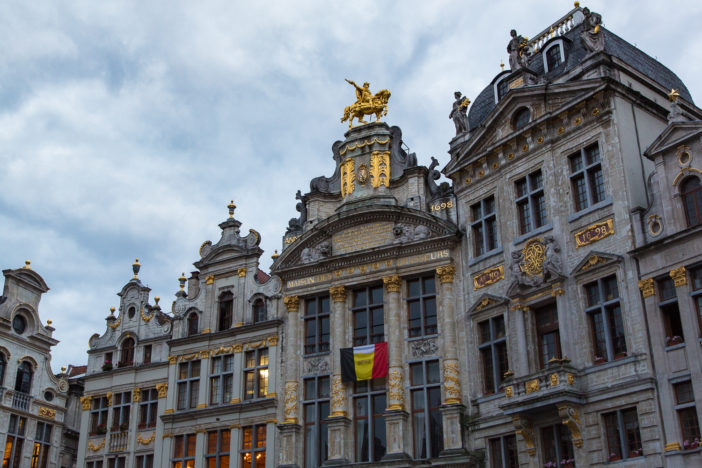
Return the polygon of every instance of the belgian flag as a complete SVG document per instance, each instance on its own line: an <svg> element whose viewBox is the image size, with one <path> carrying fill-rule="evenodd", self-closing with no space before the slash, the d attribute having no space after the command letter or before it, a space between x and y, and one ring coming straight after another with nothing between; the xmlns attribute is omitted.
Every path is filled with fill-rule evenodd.
<svg viewBox="0 0 702 468"><path fill-rule="evenodd" d="M374 378L387 376L388 370L388 349L387 342L383 342L374 344L349 348L344 348L340 349L340 360L342 376L342 381L349 382L367 380Z"/></svg>

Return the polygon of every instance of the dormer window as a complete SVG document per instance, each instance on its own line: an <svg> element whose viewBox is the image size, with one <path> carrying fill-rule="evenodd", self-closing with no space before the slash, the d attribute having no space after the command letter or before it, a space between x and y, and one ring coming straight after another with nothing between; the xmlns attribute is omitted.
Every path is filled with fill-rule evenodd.
<svg viewBox="0 0 702 468"><path fill-rule="evenodd" d="M552 42L544 48L542 54L544 62L544 69L546 73L552 71L565 61L565 57L563 43L562 39L559 39Z"/></svg>
<svg viewBox="0 0 702 468"><path fill-rule="evenodd" d="M19 335L23 334L25 331L27 326L27 322L24 316L20 314L17 314L13 319L12 326L14 331Z"/></svg>
<svg viewBox="0 0 702 468"><path fill-rule="evenodd" d="M503 79L496 84L496 101L499 101L506 95L509 90L509 88L507 80Z"/></svg>
<svg viewBox="0 0 702 468"><path fill-rule="evenodd" d="M123 341L120 356L120 362L118 363L118 367L124 367L133 365L134 356L134 352L135 344L134 339L128 338Z"/></svg>
<svg viewBox="0 0 702 468"><path fill-rule="evenodd" d="M253 323L257 323L262 322L267 320L266 313L266 308L264 300L259 298L254 301L252 309L253 317Z"/></svg>
<svg viewBox="0 0 702 468"><path fill-rule="evenodd" d="M522 107L515 112L512 120L512 124L515 131L520 129L524 127L529 123L530 119L530 111L527 107Z"/></svg>
<svg viewBox="0 0 702 468"><path fill-rule="evenodd" d="M689 227L702 224L702 185L700 182L699 178L692 176L683 181L680 190L688 228Z"/></svg>
<svg viewBox="0 0 702 468"><path fill-rule="evenodd" d="M16 379L15 386L15 391L27 394L30 393L32 379L33 375L33 371L31 363L27 361L23 361L17 369Z"/></svg>
<svg viewBox="0 0 702 468"><path fill-rule="evenodd" d="M230 292L225 292L220 295L219 300L219 304L218 331L226 330L231 328L232 324L233 312L233 294Z"/></svg>
<svg viewBox="0 0 702 468"><path fill-rule="evenodd" d="M187 336L192 336L198 334L199 328L198 319L198 315L196 312L192 312L188 317L187 322Z"/></svg>

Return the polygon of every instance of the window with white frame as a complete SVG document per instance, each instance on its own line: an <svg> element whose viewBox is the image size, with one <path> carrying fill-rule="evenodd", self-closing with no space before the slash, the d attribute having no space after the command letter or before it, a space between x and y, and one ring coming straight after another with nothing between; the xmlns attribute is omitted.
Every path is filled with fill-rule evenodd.
<svg viewBox="0 0 702 468"><path fill-rule="evenodd" d="M244 399L266 398L268 385L268 348L262 348L249 351L245 353L244 374L244 382L245 386Z"/></svg>
<svg viewBox="0 0 702 468"><path fill-rule="evenodd" d="M221 404L228 404L232 398L233 374L234 370L233 361L234 363L233 355L216 356L211 358L210 387L210 404L214 405Z"/></svg>
<svg viewBox="0 0 702 468"><path fill-rule="evenodd" d="M184 362L179 364L178 378L176 382L177 386L177 409L191 409L197 407L199 394L200 366L201 362L197 359L196 361Z"/></svg>

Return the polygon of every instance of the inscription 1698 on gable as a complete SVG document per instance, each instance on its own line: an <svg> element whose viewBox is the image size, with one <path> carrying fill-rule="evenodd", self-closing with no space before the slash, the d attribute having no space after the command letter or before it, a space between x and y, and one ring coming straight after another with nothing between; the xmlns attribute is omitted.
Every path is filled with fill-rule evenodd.
<svg viewBox="0 0 702 468"><path fill-rule="evenodd" d="M391 222L378 222L353 227L339 232L332 236L333 251L335 255L343 254L376 247L394 242L393 241L393 230L394 224Z"/></svg>

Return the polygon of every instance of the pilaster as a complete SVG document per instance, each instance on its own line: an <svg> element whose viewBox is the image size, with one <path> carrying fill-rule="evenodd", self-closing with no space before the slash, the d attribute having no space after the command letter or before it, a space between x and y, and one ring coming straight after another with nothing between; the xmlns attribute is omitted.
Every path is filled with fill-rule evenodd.
<svg viewBox="0 0 702 468"><path fill-rule="evenodd" d="M280 446L280 452L278 468L300 468L300 463L302 463L302 457L301 450L297 448L302 446L303 442L301 432L301 426L296 423L284 423L277 426L281 437Z"/></svg>

